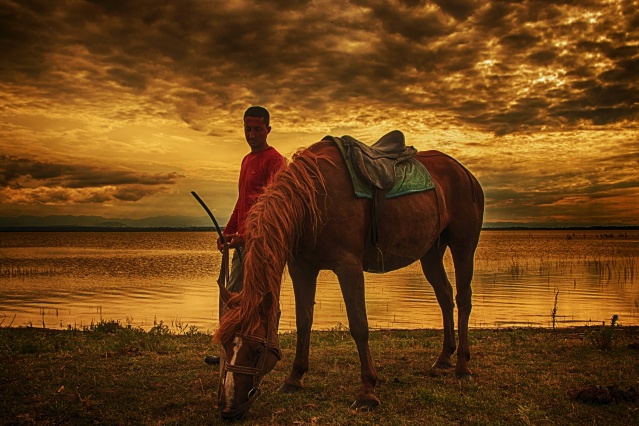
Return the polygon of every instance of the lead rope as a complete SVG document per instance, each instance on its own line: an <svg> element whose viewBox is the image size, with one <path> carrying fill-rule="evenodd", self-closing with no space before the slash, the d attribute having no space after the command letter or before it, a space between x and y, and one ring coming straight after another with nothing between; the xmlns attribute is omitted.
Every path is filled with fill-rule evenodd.
<svg viewBox="0 0 639 426"><path fill-rule="evenodd" d="M227 243L223 242L222 259L221 263L219 276L217 281L219 286L223 286L226 288L230 278L229 257L229 248ZM222 313L220 309L219 316L221 318Z"/></svg>
<svg viewBox="0 0 639 426"><path fill-rule="evenodd" d="M222 257L219 274L217 282L221 292L221 287L226 288L230 276L229 265L229 248L225 241L223 234L221 237L223 241ZM226 355L223 346L220 344L220 369L219 374L220 380L218 388L218 402L220 399L220 395L223 390L226 377ZM218 318L220 322L224 311L224 304L220 295L218 305Z"/></svg>

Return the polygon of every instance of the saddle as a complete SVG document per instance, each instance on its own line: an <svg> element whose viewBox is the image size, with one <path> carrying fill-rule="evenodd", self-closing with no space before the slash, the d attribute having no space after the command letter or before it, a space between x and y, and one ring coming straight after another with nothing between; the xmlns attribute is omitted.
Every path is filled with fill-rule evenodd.
<svg viewBox="0 0 639 426"><path fill-rule="evenodd" d="M410 158L418 151L412 146L406 146L404 134L398 130L394 130L381 137L377 142L369 146L349 136L345 136L341 137L344 154L347 163L350 158L350 163L358 174L360 178L373 187L382 190L389 190L395 182L395 165Z"/></svg>

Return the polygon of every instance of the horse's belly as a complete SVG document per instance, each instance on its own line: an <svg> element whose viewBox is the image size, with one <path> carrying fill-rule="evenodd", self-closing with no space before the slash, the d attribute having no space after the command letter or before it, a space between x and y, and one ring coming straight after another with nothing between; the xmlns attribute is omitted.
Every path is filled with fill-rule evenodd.
<svg viewBox="0 0 639 426"><path fill-rule="evenodd" d="M373 259L364 259L363 266L364 271L368 272L377 273L382 273L389 272L403 268L408 266L416 261L418 259L400 259L396 258L390 259L384 256L380 258L379 256L373 254Z"/></svg>
<svg viewBox="0 0 639 426"><path fill-rule="evenodd" d="M440 230L439 215L434 203L433 190L430 194L426 192L385 200L377 225L378 248L367 247L364 261L365 269L375 271L387 272L405 267L420 259L425 255L439 235Z"/></svg>

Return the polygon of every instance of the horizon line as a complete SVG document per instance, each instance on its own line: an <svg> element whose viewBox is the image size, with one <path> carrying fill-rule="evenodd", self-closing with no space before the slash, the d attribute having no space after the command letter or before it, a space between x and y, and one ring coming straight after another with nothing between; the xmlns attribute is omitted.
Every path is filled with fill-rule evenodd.
<svg viewBox="0 0 639 426"><path fill-rule="evenodd" d="M0 226L0 232L62 232L64 231L75 232L107 231L138 232L150 231L195 232L217 231L213 225L208 226L129 226L125 225L119 226L79 225L17 225L15 226ZM501 230L611 230L639 230L639 225L566 225L560 226L542 225L508 225L502 226L494 225L482 226L482 231ZM224 229L225 225L220 227Z"/></svg>

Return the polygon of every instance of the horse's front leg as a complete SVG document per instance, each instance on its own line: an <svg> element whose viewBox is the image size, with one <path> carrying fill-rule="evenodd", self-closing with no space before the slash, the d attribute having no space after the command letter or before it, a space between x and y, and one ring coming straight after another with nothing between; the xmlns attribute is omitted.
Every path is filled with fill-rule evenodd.
<svg viewBox="0 0 639 426"><path fill-rule="evenodd" d="M350 331L357 347L361 365L361 387L355 402L351 405L351 409L360 410L368 410L379 405L380 401L375 394L375 388L377 376L373 363L368 342L369 334L365 300L365 288L364 277L361 263L356 261L350 262L345 261L334 270L338 278L346 307Z"/></svg>
<svg viewBox="0 0 639 426"><path fill-rule="evenodd" d="M278 391L287 393L299 391L303 388L303 377L307 372L309 368L309 358L310 334L313 320L317 278L319 270L299 263L291 263L289 266L289 271L293 284L295 300L297 335L296 352L295 357L291 371L288 377Z"/></svg>

